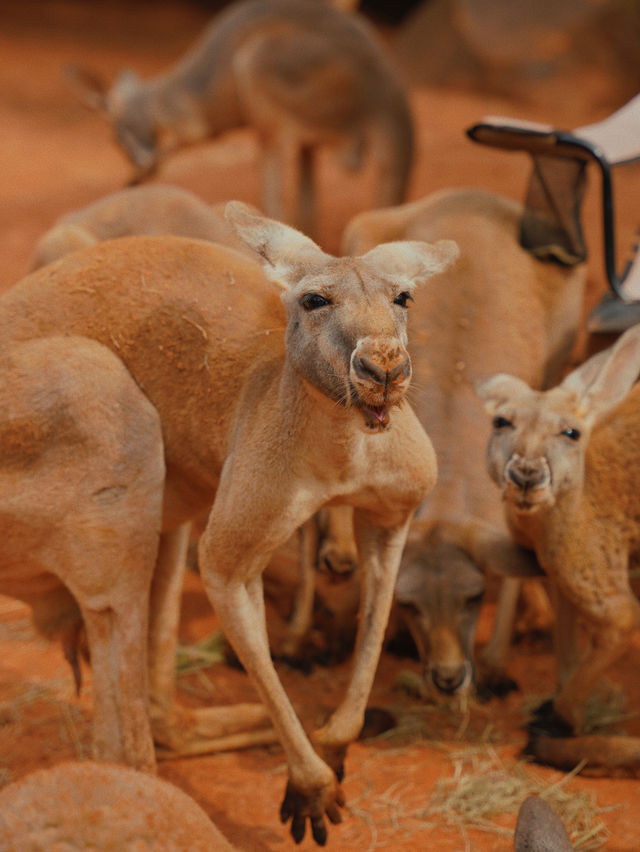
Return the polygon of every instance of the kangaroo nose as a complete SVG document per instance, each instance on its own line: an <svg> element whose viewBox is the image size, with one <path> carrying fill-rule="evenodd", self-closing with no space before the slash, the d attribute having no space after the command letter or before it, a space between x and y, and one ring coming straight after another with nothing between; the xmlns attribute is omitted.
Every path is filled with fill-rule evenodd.
<svg viewBox="0 0 640 852"><path fill-rule="evenodd" d="M448 695L452 695L462 686L466 679L467 669L465 665L454 668L433 668L431 671L431 679L436 688L441 692Z"/></svg>
<svg viewBox="0 0 640 852"><path fill-rule="evenodd" d="M365 355L356 355L353 360L354 369L356 374L361 380L371 382L385 387L402 381L410 376L411 368L410 361L408 357L403 358L397 365L389 369L378 365Z"/></svg>
<svg viewBox="0 0 640 852"><path fill-rule="evenodd" d="M510 465L508 469L508 477L518 488L525 489L535 487L541 485L545 479L545 472L541 465L524 460L520 460Z"/></svg>

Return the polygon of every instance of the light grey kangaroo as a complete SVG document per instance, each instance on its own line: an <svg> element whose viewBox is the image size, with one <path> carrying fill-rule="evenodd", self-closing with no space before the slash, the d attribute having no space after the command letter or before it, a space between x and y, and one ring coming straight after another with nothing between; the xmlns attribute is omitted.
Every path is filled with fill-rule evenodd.
<svg viewBox="0 0 640 852"><path fill-rule="evenodd" d="M167 71L144 81L129 69L121 72L110 88L86 69L67 68L70 82L86 104L103 112L111 123L117 139L136 168L134 183L152 175L168 153L239 127L250 126L257 130L264 156L262 207L269 216L295 224L308 234L314 231L313 163L317 147L328 144L342 149L347 164L358 169L367 150L377 165L378 177L375 203L379 206L395 205L404 199L413 156L413 129L410 109L403 88L374 33L365 20L316 0L244 0L217 16L185 56ZM285 176L288 163L295 172L297 210L286 210Z"/></svg>

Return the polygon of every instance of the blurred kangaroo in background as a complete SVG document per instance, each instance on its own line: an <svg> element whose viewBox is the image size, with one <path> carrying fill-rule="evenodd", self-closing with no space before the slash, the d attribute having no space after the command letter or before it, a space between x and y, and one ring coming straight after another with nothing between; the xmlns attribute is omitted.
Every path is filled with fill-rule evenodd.
<svg viewBox="0 0 640 852"><path fill-rule="evenodd" d="M374 32L364 19L315 0L248 0L236 3L216 17L192 48L172 68L145 81L129 70L123 70L110 87L88 70L69 66L66 76L85 104L107 115L119 143L135 166L134 183L151 176L171 152L239 127L250 126L256 130L264 154L262 207L269 216L295 224L306 233L314 233L314 160L317 147L330 144L343 150L346 164L358 169L367 150L379 169L375 203L381 207L403 201L413 158L413 123L405 92ZM295 170L296 212L286 210L285 177L288 164Z"/></svg>

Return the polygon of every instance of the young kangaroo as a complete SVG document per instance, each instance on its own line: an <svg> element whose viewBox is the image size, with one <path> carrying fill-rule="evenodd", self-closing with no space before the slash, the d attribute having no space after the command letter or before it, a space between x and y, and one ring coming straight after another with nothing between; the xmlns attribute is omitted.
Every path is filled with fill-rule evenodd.
<svg viewBox="0 0 640 852"><path fill-rule="evenodd" d="M414 375L410 395L416 414L432 439L438 457L439 473L436 488L418 512L411 560L401 566L397 599L411 619L413 633L422 632L418 647L432 650L424 663L433 685L462 692L472 684L470 650L483 584L479 569L520 566L527 573L532 563L510 541L498 495L492 497L485 466L486 419L473 383L507 367L537 388L557 382L574 341L580 319L585 275L584 266L570 268L537 260L519 245L518 232L523 210L519 203L484 191L466 188L438 191L418 201L392 208L361 213L350 222L344 234L343 251L357 255L383 242L400 239L435 241L447 236L457 241L460 258L415 305L410 316L410 343ZM506 578L495 636L483 659L482 684L500 693L512 682L504 675L519 581ZM448 600L447 607L433 605L433 585L437 583L437 600ZM430 625L449 641L434 643ZM437 646L445 652L439 661L435 653ZM443 623L445 611L448 615L446 635ZM470 592L461 594L463 584Z"/></svg>
<svg viewBox="0 0 640 852"><path fill-rule="evenodd" d="M640 325L623 334L613 347L589 359L554 388L545 392L534 391L520 379L500 373L477 387L494 424L487 451L488 471L502 493L508 525L517 542L534 550L540 564L558 593L558 663L559 689L552 703L541 706L542 721L559 721L564 729L581 732L585 702L599 679L624 651L634 630L640 623L640 607L629 585L628 566L640 551L640 498L637 484L640 477L640 385L633 386L640 370ZM580 656L576 639L576 618L583 622L589 642Z"/></svg>
<svg viewBox="0 0 640 852"><path fill-rule="evenodd" d="M170 151L217 136L231 129L248 125L257 131L264 155L262 204L265 213L277 219L291 221L307 233L313 233L314 217L313 162L317 147L329 145L343 149L353 167L359 167L365 150L369 150L378 169L377 204L398 204L404 197L413 159L413 129L409 105L404 91L375 34L364 19L315 0L245 0L220 13L189 52L172 68L146 82L130 71L123 71L109 90L92 75L77 69L69 71L71 81L85 102L105 113L120 144L136 168L134 182L151 175ZM286 160L294 157L298 202L296 212L286 210L284 193Z"/></svg>
<svg viewBox="0 0 640 852"><path fill-rule="evenodd" d="M150 709L156 738L175 751L208 750L251 725L264 738L263 708L213 708L186 716L173 705L175 626L165 612L167 600L181 588L186 522L212 504L198 553L201 575L222 627L259 692L288 758L289 780L281 815L299 841L309 818L317 842L326 840L325 816L338 822L343 798L339 784L346 750L361 728L389 612L398 565L412 514L435 482L436 466L432 445L404 397L412 371L406 347L407 307L417 284L445 268L458 255L455 244L398 243L377 248L358 258L332 258L293 228L249 213L240 204L229 204L227 213L242 238L257 252L263 267L220 245L174 237L127 237L78 251L29 275L0 298L0 339L7 358L22 342L59 335L80 335L95 340L117 355L155 414L161 431L165 474L148 499L132 510L134 485L115 462L78 506L93 516L94 503L106 517L100 522L101 540L91 539L87 560L81 524L66 548L41 545L49 520L23 522L24 508L12 513L24 469L39 474L14 422L6 430L16 482L2 503L2 517L22 534L3 535L2 563L12 566L6 583L17 597L34 573L57 577L70 589L87 623L92 660L105 662L97 674L96 756L150 768L153 764L151 737L141 712L134 721L128 707L145 707L145 681L131 662L144 666L147 591L150 578ZM352 504L363 586L359 637L352 678L344 703L309 741L272 666L267 642L261 575L272 553L321 507L329 502ZM135 456L136 440L151 440L127 432L116 400L101 401L101 383L96 381L86 404L88 414L103 418ZM51 500L68 485L73 452L51 458ZM69 413L68 442L72 448L88 430L81 410ZM127 504L128 529L134 524L136 549L121 542L116 516ZM45 418L37 434L43 443L56 427ZM91 481L89 468L80 481Z"/></svg>

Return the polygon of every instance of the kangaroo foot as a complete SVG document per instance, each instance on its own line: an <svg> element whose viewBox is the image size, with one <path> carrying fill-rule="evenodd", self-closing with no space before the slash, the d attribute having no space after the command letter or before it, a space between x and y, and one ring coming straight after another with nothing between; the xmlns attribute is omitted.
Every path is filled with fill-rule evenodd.
<svg viewBox="0 0 640 852"><path fill-rule="evenodd" d="M291 818L291 835L296 843L300 843L304 837L306 830L306 821L309 820L313 839L318 845L325 846L327 839L327 830L325 820L325 815L333 825L339 823L343 820L339 809L345 805L344 795L337 780L332 787L328 787L310 794L301 790L289 780L280 812L281 821L285 823Z"/></svg>
<svg viewBox="0 0 640 852"><path fill-rule="evenodd" d="M534 758L537 762L566 771L570 771L583 761L586 761L585 769L597 769L615 772L623 771L637 776L640 772L640 738L623 736L590 734L572 737L551 737L542 735L530 738L526 748L526 753Z"/></svg>
<svg viewBox="0 0 640 852"><path fill-rule="evenodd" d="M153 719L152 728L158 757L163 758L212 753L274 743L278 739L265 709L262 704L241 704L230 706L194 709L174 708L167 717Z"/></svg>

